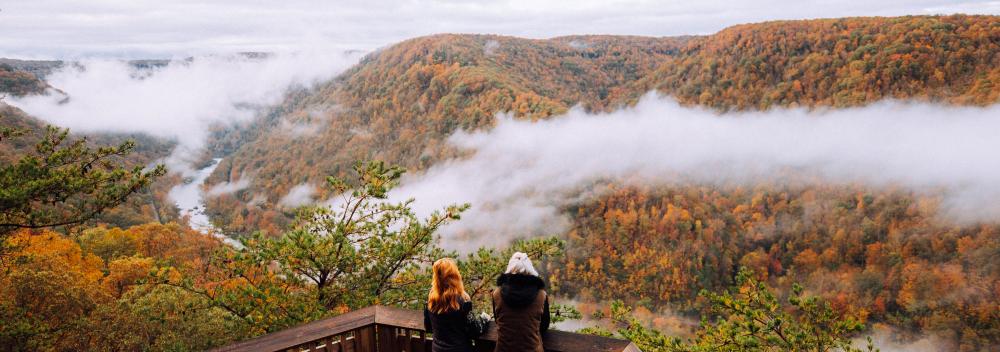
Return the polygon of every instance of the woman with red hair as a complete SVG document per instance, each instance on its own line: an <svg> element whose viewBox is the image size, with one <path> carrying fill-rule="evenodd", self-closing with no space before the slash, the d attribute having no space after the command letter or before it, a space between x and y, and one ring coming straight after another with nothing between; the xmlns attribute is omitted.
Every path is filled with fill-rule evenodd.
<svg viewBox="0 0 1000 352"><path fill-rule="evenodd" d="M485 323L472 313L472 304L471 299L465 291L461 275L455 261L450 258L443 258L436 261L432 266L433 276L431 289L429 293L427 306L424 311L425 329L433 335L432 352L473 352L473 340L483 333Z"/></svg>

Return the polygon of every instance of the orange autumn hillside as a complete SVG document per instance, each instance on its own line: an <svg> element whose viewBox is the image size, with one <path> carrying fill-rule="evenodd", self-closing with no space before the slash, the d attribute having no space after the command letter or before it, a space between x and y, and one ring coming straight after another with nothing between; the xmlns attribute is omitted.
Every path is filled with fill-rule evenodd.
<svg viewBox="0 0 1000 352"><path fill-rule="evenodd" d="M258 230L276 234L289 223L292 208L279 203L294 186L316 186L316 199L326 197L319 186L325 174L343 174L356 159L383 159L419 171L457 154L444 142L454 131L490 128L499 112L530 120L550 118L578 105L593 111L608 111L633 103L650 90L671 96L685 104L705 106L719 111L768 109L780 107L841 107L865 105L889 98L977 106L995 103L1000 97L1000 18L989 16L862 18L773 22L735 26L713 35L677 38L585 36L538 40L476 35L441 35L412 39L374 53L336 79L315 90L296 92L267 118L256 123L271 130L241 141L233 154L224 160L209 182L250 180L249 188L208 200L209 213L229 232L236 235ZM855 186L787 188L767 183L749 190L696 187L624 189L566 210L573 219L567 258L552 267L564 292L600 300L612 298L587 290L606 278L635 289L627 300L652 309L688 310L701 288L719 289L730 285L740 264L766 272L772 284L786 288L795 280L835 301L839 309L865 316L868 322L889 324L915 336L928 332L961 342L966 349L982 349L1000 337L1000 318L996 304L1000 295L1000 273L990 262L997 252L998 228L984 225L954 225L936 217L936 197L897 190L879 190ZM288 125L312 126L308 133L289 133ZM967 295L951 296L945 287L959 287ZM817 214L814 221L794 220L806 214ZM234 133L224 137L245 137L249 134Z"/></svg>
<svg viewBox="0 0 1000 352"><path fill-rule="evenodd" d="M273 233L286 223L290 214L277 203L296 185L319 184L327 174L343 174L355 160L373 158L398 163L416 171L454 154L443 140L456 131L489 128L496 113L510 113L517 118L540 119L563 113L575 105L602 112L633 103L651 89L674 97L683 103L703 105L721 110L765 109L781 106L838 107L864 105L885 98L927 100L958 104L985 105L1000 99L1000 68L1000 21L994 16L863 18L772 22L734 26L711 36L666 38L582 36L537 40L481 35L439 35L412 39L375 52L336 79L312 91L298 91L265 118L246 129L218 136L215 143L222 149L235 151L215 171L211 183L251 179L249 189L210 201L210 212L229 230L241 234L260 228ZM294 133L288 126L308 126L308 133Z"/></svg>

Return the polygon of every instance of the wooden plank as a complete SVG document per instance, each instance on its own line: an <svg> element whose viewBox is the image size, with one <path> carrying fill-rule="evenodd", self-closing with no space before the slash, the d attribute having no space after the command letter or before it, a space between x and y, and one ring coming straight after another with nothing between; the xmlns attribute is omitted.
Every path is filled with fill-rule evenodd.
<svg viewBox="0 0 1000 352"><path fill-rule="evenodd" d="M340 335L340 341L341 351L346 352L352 351L352 343L349 338L350 338L349 333L344 333Z"/></svg>
<svg viewBox="0 0 1000 352"><path fill-rule="evenodd" d="M420 330L417 332L417 336L416 345L419 347L415 349L415 352L428 352L431 350L427 349L426 350L426 345L427 337L426 333L424 330Z"/></svg>
<svg viewBox="0 0 1000 352"><path fill-rule="evenodd" d="M375 321L379 324L393 326L415 330L424 330L423 312L419 311L392 307L381 306L377 306L375 313Z"/></svg>
<svg viewBox="0 0 1000 352"><path fill-rule="evenodd" d="M377 345L378 351L396 352L395 346L393 346L393 340L391 332L392 328L384 325L376 324L375 326Z"/></svg>
<svg viewBox="0 0 1000 352"><path fill-rule="evenodd" d="M401 331L397 331L394 337L396 341L395 347L396 345L397 349L394 351L403 351L408 349L408 344L406 343L405 336L399 333Z"/></svg>
<svg viewBox="0 0 1000 352"><path fill-rule="evenodd" d="M547 351L563 352L578 351L624 351L631 343L631 341L609 338L593 335L580 334L554 330L549 330L543 337L543 345Z"/></svg>
<svg viewBox="0 0 1000 352"><path fill-rule="evenodd" d="M336 316L265 335L212 350L218 352L238 352L277 351L290 349L303 343L322 339L326 337L365 326L374 324L376 307L367 307L362 309Z"/></svg>
<svg viewBox="0 0 1000 352"><path fill-rule="evenodd" d="M336 343L335 342L334 337L331 336L324 339L324 352L338 352L339 346L334 344Z"/></svg>
<svg viewBox="0 0 1000 352"><path fill-rule="evenodd" d="M409 329L404 329L403 331L405 338L405 351L410 352L416 351L416 345L413 340L413 330Z"/></svg>
<svg viewBox="0 0 1000 352"><path fill-rule="evenodd" d="M358 351L357 347L357 339L352 330L350 333L346 334L347 336L345 340L341 340L345 342L344 346L344 350L348 352L354 352ZM367 352L365 351L360 351L361 352Z"/></svg>
<svg viewBox="0 0 1000 352"><path fill-rule="evenodd" d="M358 350L361 351L367 351L376 352L377 350L375 340L375 332L374 325L371 325L355 330L355 337L357 342Z"/></svg>
<svg viewBox="0 0 1000 352"><path fill-rule="evenodd" d="M408 349L408 346L405 339L403 335L404 329L392 326L385 325L381 325L386 332L385 334L391 341L389 349L386 351L395 351L399 352Z"/></svg>

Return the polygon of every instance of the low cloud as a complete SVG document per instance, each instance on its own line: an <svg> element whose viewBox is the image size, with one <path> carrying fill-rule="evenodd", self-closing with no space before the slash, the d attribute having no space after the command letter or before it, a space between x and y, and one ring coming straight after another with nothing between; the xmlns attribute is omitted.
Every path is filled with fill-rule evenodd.
<svg viewBox="0 0 1000 352"><path fill-rule="evenodd" d="M292 208L309 204L315 201L313 197L316 191L316 189L314 185L308 183L304 183L295 186L284 196L279 200L279 205L286 207Z"/></svg>
<svg viewBox="0 0 1000 352"><path fill-rule="evenodd" d="M251 182L251 178L243 178L233 182L222 182L217 184L210 187L207 193L210 196L216 196L233 193L234 192L245 189L249 186Z"/></svg>
<svg viewBox="0 0 1000 352"><path fill-rule="evenodd" d="M957 350L958 348L956 341L952 341L935 335L922 335L914 337L907 334L902 334L898 331L888 326L877 324L870 333L873 345L881 351L886 352L925 352L948 351ZM853 341L855 346L861 348L866 348L867 344L867 338L858 338Z"/></svg>
<svg viewBox="0 0 1000 352"><path fill-rule="evenodd" d="M66 93L24 97L10 100L12 104L35 116L54 124L82 132L143 132L155 136L176 140L188 149L196 150L204 144L209 126L249 120L262 108L279 103L289 88L296 86L309 86L329 79L357 61L357 54L318 52L283 53L253 57L243 55L201 56L185 60L175 60L162 67L137 69L125 61L111 60L84 60L75 65L66 65L46 78L50 84Z"/></svg>
<svg viewBox="0 0 1000 352"><path fill-rule="evenodd" d="M595 191L590 185L603 180L669 185L686 183L737 184L777 179L791 170L825 182L879 186L901 186L943 193L945 214L961 221L987 221L1000 217L1000 207L993 201L1000 196L1000 160L994 155L1000 144L994 133L1000 129L1000 110L996 106L987 108L956 107L888 101L862 108L812 112L802 109L780 110L719 115L709 110L682 107L672 100L649 95L635 107L606 114L592 115L574 109L568 115L534 123L503 117L491 131L472 133L459 132L449 142L472 153L470 157L443 162L418 175L408 175L392 196L401 199L415 196L417 210L423 214L451 203L470 202L473 207L457 222L443 229L445 245L459 249L485 245L501 245L513 238L564 232L568 221L560 209Z"/></svg>

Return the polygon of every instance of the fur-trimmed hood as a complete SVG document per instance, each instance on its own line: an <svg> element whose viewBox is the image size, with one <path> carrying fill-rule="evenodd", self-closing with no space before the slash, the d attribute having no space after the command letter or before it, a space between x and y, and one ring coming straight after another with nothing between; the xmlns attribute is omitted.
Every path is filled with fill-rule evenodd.
<svg viewBox="0 0 1000 352"><path fill-rule="evenodd" d="M497 279L496 284L500 289L500 293L504 303L513 308L518 308L525 307L533 303L536 299L539 291L545 289L545 284L543 280L536 276L524 274L502 274Z"/></svg>

